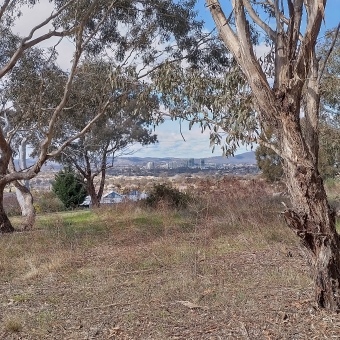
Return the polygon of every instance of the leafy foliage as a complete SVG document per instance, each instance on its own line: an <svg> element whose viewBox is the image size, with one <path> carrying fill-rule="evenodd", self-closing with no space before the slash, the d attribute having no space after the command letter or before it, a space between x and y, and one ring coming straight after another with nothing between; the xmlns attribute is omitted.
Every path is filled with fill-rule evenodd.
<svg viewBox="0 0 340 340"><path fill-rule="evenodd" d="M63 203L58 197L54 191L36 191L38 192L34 192L34 205L37 214L44 213L50 213L64 211L65 207Z"/></svg>
<svg viewBox="0 0 340 340"><path fill-rule="evenodd" d="M198 123L203 131L209 129L211 146L220 145L224 155L232 155L241 144L251 145L257 138L259 127L255 112L252 108L252 96L247 82L241 70L227 54L226 49L219 52L225 56L225 63L215 64L215 68L204 67L196 68L183 68L180 63L176 64L164 64L153 77L155 87L161 94L160 100L169 111L171 116L175 119L181 119L189 121L189 128Z"/></svg>
<svg viewBox="0 0 340 340"><path fill-rule="evenodd" d="M188 204L191 200L191 198L188 194L180 192L177 188L175 188L168 184L156 184L153 188L146 200L146 204L152 207L156 207L161 204L165 204L167 206L174 208L186 208Z"/></svg>
<svg viewBox="0 0 340 340"><path fill-rule="evenodd" d="M281 157L276 154L273 150L261 145L255 150L255 155L258 167L262 172L262 174L267 181L272 182L280 180L283 174L282 161Z"/></svg>
<svg viewBox="0 0 340 340"><path fill-rule="evenodd" d="M85 181L87 193L91 196L92 204L96 206L100 204L105 182L106 170L112 167L115 157L131 153L130 147L138 143L143 146L157 142L157 138L151 126L154 121L154 116L158 115L159 103L157 96L148 92L148 86L134 78L134 74L121 69L114 78L111 73L113 68L111 63L101 59L93 59L83 61L78 73L75 78L70 101L75 103L70 110L71 114L66 116L61 124L56 124L55 131L56 138L55 149L61 143L67 141L70 135L75 134L90 122L97 112L103 111L103 115L93 123L91 130L67 146L61 155L54 159L63 164L68 164L77 170ZM94 181L100 174L99 185L95 186ZM118 99L111 102L114 97ZM40 144L36 144L38 149Z"/></svg>
<svg viewBox="0 0 340 340"><path fill-rule="evenodd" d="M62 201L66 208L73 208L77 206L83 202L87 194L83 184L80 177L75 172L72 168L67 167L57 173L55 176L55 180L51 187L53 191L59 198Z"/></svg>
<svg viewBox="0 0 340 340"><path fill-rule="evenodd" d="M39 0L17 0L4 2L1 8L0 87L2 109L12 106L7 118L10 124L3 124L0 128L1 149L0 174L2 187L13 180L28 180L35 177L47 160L61 155L65 147L77 141L97 123L105 127L105 120L109 118L108 107L118 115L121 110L129 111L128 106L134 101L135 107L144 102L151 103L151 97L156 105L151 107L149 117L137 116L141 113L139 109L133 113L137 127L149 125L151 116L155 125L163 119L154 110L157 105L159 92L153 93L150 84L150 75L166 61L174 62L185 58L195 67L211 60L219 59L218 53L212 58L207 58L211 46L217 43L203 29L203 22L196 17L195 0L178 1L174 0L81 0L77 1L59 0L49 0L50 9L42 21L35 21L35 16L25 21L29 25L21 37L16 32L16 19L25 14L25 5L34 10L39 10ZM18 171L10 163L14 144L23 139L27 137L27 143L34 151L36 162L28 169ZM59 42L64 39L73 43L73 57L67 71L57 65ZM92 68L90 73L87 61L95 60L105 60L109 66L104 76ZM136 131L138 141L145 145L151 140L155 141L151 131L141 131ZM0 230L14 230L5 215L6 226ZM56 37L61 38L58 43L48 39ZM103 78L101 84L96 81L99 76ZM88 77L91 81L84 82L84 75ZM204 45L208 48L201 50L199 47ZM36 48L41 41L46 43ZM6 116L3 110L0 115Z"/></svg>

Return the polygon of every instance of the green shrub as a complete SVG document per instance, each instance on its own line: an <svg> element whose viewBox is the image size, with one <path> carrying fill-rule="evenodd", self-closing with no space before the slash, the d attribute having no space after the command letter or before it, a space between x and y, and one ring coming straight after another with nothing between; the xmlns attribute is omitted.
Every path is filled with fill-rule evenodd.
<svg viewBox="0 0 340 340"><path fill-rule="evenodd" d="M181 192L177 189L168 184L155 184L146 200L146 203L148 206L155 207L161 204L164 204L170 207L175 208L186 208L188 204L191 200L191 197L187 194Z"/></svg>
<svg viewBox="0 0 340 340"><path fill-rule="evenodd" d="M55 174L55 180L52 184L52 189L61 201L62 201L66 208L73 208L77 206L82 203L87 195L87 193L81 178L71 167L67 167Z"/></svg>

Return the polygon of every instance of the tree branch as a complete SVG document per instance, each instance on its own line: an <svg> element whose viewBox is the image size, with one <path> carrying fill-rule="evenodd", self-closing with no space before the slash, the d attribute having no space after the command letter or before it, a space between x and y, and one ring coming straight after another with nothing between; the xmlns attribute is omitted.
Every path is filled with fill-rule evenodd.
<svg viewBox="0 0 340 340"><path fill-rule="evenodd" d="M322 20L324 15L324 7L327 0L315 0L313 1L309 1L305 6L307 13L307 25L303 39L297 56L297 60L296 64L295 69L297 73L301 79L305 79L306 77L309 66L308 62L310 53L315 47L316 42L317 38L321 25Z"/></svg>
<svg viewBox="0 0 340 340"><path fill-rule="evenodd" d="M253 8L250 4L248 0L243 0L243 3L252 20L261 28L265 31L269 38L273 41L275 41L276 37L276 32L270 28L271 27L264 22L260 18L256 13Z"/></svg>
<svg viewBox="0 0 340 340"><path fill-rule="evenodd" d="M1 6L0 13L0 20L1 20L4 13L8 6L10 2L10 0L5 0L3 5Z"/></svg>
<svg viewBox="0 0 340 340"><path fill-rule="evenodd" d="M322 76L323 76L326 65L331 54L334 49L335 44L339 34L340 27L340 23L339 23L335 31L335 35L333 39L332 43L326 55L322 65L320 68L319 74L318 77L318 82L320 83Z"/></svg>
<svg viewBox="0 0 340 340"><path fill-rule="evenodd" d="M260 138L257 141L259 144L264 146L272 150L278 155L282 158L283 158L283 154L281 150L271 143L268 142Z"/></svg>
<svg viewBox="0 0 340 340"><path fill-rule="evenodd" d="M71 4L74 2L70 1L59 9L56 13L51 15L46 19L32 29L29 35L22 39L19 46L12 56L8 63L1 68L0 73L0 79L10 71L15 65L22 55L25 50L40 43L41 42L55 36L63 37L72 34L74 29L62 31L63 32L58 32L54 30L42 35L37 38L33 40L29 41L33 36L36 31L49 23L52 19L56 18L59 14Z"/></svg>

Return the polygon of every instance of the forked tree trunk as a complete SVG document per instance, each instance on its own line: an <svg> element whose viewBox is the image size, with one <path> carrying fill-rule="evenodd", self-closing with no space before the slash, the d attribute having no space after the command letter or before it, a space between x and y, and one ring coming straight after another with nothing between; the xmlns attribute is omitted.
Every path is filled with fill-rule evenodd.
<svg viewBox="0 0 340 340"><path fill-rule="evenodd" d="M4 209L3 203L4 193L4 187L1 186L0 189L0 233L5 233L14 232L15 230L12 225L8 218L6 213Z"/></svg>
<svg viewBox="0 0 340 340"><path fill-rule="evenodd" d="M86 177L87 187L87 191L91 198L91 202L93 207L97 207L97 209L100 205L100 203L104 190L105 181L106 175L106 170L104 167L101 172L101 177L98 192L96 192L96 188L94 184L94 181L95 175L91 174L91 175ZM90 170L88 170L88 173L90 173Z"/></svg>
<svg viewBox="0 0 340 340"><path fill-rule="evenodd" d="M320 92L320 82L326 64L320 65L315 48L322 21L325 17L326 0L287 1L288 13L284 13L285 8L282 1L265 1L260 3L275 15L276 23L275 29L265 21L257 11L257 6L260 2L244 0L231 0L232 14L227 19L219 0L205 0L216 23L221 38L238 63L247 79L253 93L253 102L260 128L271 127L278 140L279 148L272 145L265 139L261 140L262 144L270 147L284 159L287 184L290 195L292 207L286 210L284 214L289 227L295 231L312 256L315 282L316 301L319 306L335 311L340 311L340 241L335 226L335 216L328 203L322 180L318 171L318 135ZM266 34L267 39L273 43L274 66L273 73L266 73L255 54L250 30L249 17L257 27ZM304 100L305 104L303 111L303 120L301 106ZM275 84L270 84L272 76ZM303 123L306 131L301 131Z"/></svg>

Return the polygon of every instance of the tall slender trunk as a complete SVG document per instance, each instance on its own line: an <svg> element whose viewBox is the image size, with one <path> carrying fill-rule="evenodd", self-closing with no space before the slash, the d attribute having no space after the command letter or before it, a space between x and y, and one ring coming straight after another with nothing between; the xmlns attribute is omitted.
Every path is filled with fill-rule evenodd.
<svg viewBox="0 0 340 340"><path fill-rule="evenodd" d="M4 186L0 186L0 233L7 233L15 231L4 209L3 203L4 193Z"/></svg>
<svg viewBox="0 0 340 340"><path fill-rule="evenodd" d="M107 149L109 145L110 144L107 144L101 163L101 176L99 188L97 196L99 200L100 201L102 197L104 190L106 176L107 158Z"/></svg>

